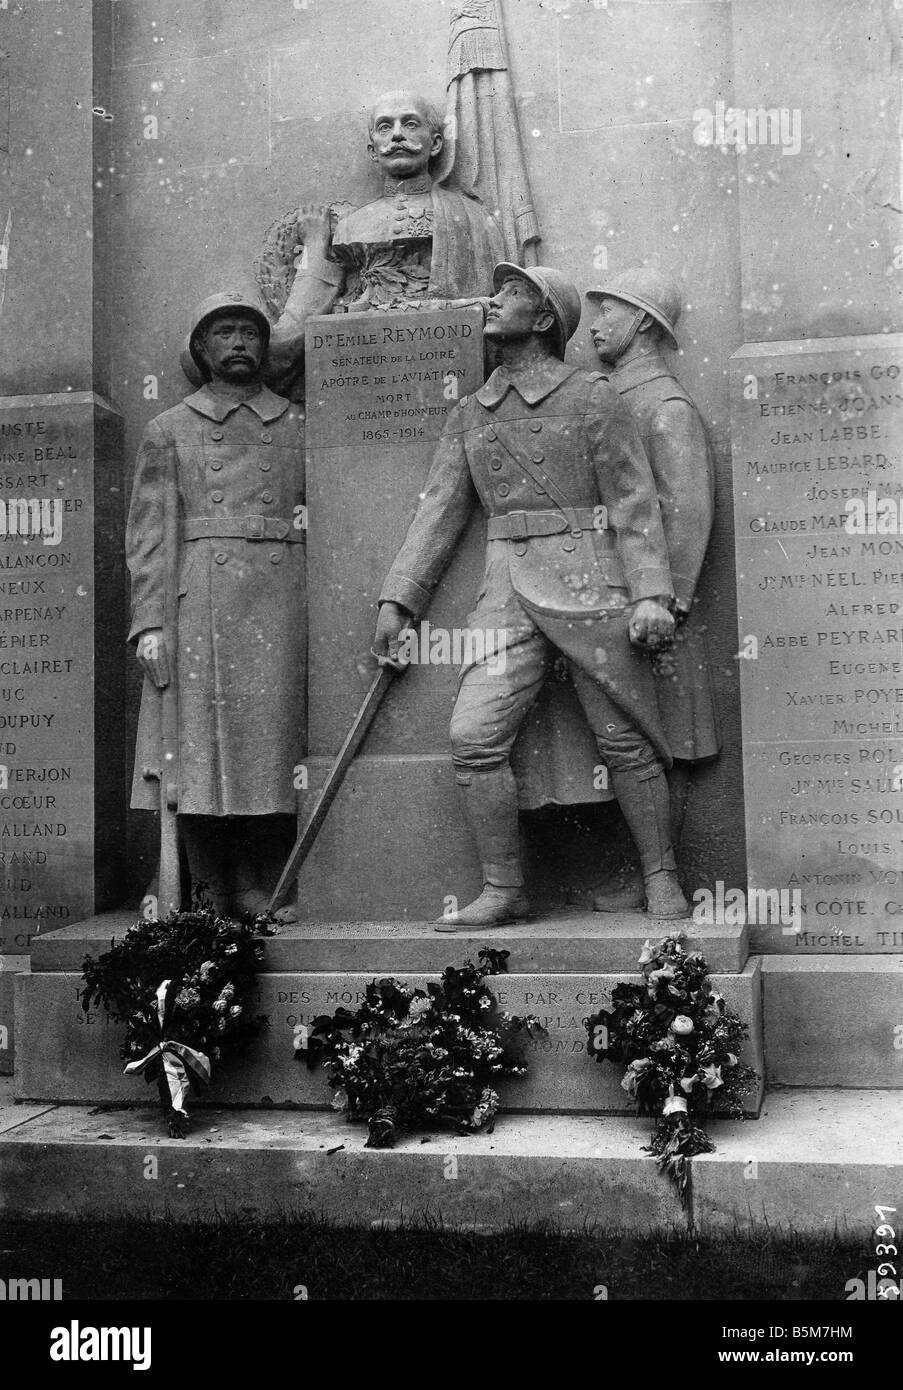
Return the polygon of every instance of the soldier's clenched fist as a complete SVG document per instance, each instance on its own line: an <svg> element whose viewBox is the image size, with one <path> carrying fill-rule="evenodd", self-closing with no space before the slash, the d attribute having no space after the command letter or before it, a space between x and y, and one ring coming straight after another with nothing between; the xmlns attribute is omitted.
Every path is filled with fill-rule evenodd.
<svg viewBox="0 0 903 1390"><path fill-rule="evenodd" d="M399 670L407 669L408 661L399 655L399 641L401 632L410 627L410 617L406 610L393 602L385 602L380 606L373 647L374 654L393 665Z"/></svg>
<svg viewBox="0 0 903 1390"><path fill-rule="evenodd" d="M653 652L666 649L672 644L675 630L675 621L668 608L657 599L643 599L636 603L629 625L630 642Z"/></svg>

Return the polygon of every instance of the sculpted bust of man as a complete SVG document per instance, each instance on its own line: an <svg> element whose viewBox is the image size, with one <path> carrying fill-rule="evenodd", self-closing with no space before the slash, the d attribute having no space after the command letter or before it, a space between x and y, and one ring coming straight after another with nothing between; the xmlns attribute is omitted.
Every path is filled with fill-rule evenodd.
<svg viewBox="0 0 903 1390"><path fill-rule="evenodd" d="M311 313L412 309L491 296L493 267L505 256L501 229L479 199L433 177L444 146L442 121L435 107L422 96L402 90L378 97L370 112L368 151L382 178L381 196L358 209L342 212L331 235L328 211L304 207L273 225L258 265L258 280L276 322L270 345L268 382L276 389L286 390L303 357L304 324ZM303 245L305 253L302 270L297 254Z"/></svg>
<svg viewBox="0 0 903 1390"><path fill-rule="evenodd" d="M333 255L346 269L346 286L341 302L349 309L415 307L419 302L488 296L492 289L492 269L504 252L499 228L478 199L434 181L429 168L442 152L444 141L439 113L425 98L406 91L385 93L375 102L370 114L368 150L383 179L382 196L341 218L332 239Z"/></svg>

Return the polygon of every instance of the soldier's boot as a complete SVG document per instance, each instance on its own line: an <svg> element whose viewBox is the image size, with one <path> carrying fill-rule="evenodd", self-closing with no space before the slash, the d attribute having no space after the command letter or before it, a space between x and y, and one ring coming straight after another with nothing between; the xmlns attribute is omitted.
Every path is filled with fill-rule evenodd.
<svg viewBox="0 0 903 1390"><path fill-rule="evenodd" d="M257 916L266 912L272 894L251 879L238 879L234 884L230 899L231 909L234 914L240 916L246 913ZM275 921L284 924L292 924L299 920L298 906L295 902L290 901L272 914Z"/></svg>
<svg viewBox="0 0 903 1390"><path fill-rule="evenodd" d="M690 910L678 880L671 835L669 790L664 770L660 764L656 763L639 771L611 771L612 786L639 852L647 910L650 916L667 919L685 917Z"/></svg>
<svg viewBox="0 0 903 1390"><path fill-rule="evenodd" d="M596 887L593 902L593 910L613 913L642 909L645 904L646 897L642 874L638 866L624 862ZM685 817L689 785L690 763L676 760L668 777L670 805L670 821L673 850L679 848Z"/></svg>
<svg viewBox="0 0 903 1390"><path fill-rule="evenodd" d="M275 817L246 817L236 822L233 830L231 907L236 916L248 913L256 916L265 912L272 894L271 883L274 888L286 856L279 855ZM290 902L274 914L275 919L284 924L298 921L297 907Z"/></svg>
<svg viewBox="0 0 903 1390"><path fill-rule="evenodd" d="M467 770L458 774L468 824L475 841L482 867L483 889L478 898L460 910L446 915L435 923L435 931L453 932L460 927L488 927L523 919L530 914L530 905L525 893L520 851L516 783L509 765L499 768Z"/></svg>
<svg viewBox="0 0 903 1390"><path fill-rule="evenodd" d="M594 911L614 913L641 910L645 904L645 890L642 875L638 867L630 865L622 865L612 873L595 888L592 907Z"/></svg>
<svg viewBox="0 0 903 1390"><path fill-rule="evenodd" d="M180 824L192 883L192 898L200 888L202 900L210 900L218 916L227 916L231 909L228 869L230 841L225 820L211 817L179 816Z"/></svg>

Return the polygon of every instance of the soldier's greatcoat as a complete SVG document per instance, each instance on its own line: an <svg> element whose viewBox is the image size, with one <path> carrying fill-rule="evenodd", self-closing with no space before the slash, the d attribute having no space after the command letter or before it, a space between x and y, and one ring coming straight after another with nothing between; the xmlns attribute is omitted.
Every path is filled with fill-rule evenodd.
<svg viewBox="0 0 903 1390"><path fill-rule="evenodd" d="M636 418L657 487L678 609L688 616L679 626L672 656L673 675L656 674L656 686L662 719L674 758L688 761L705 760L718 754L721 744L705 635L693 602L712 528L714 513L714 465L703 422L694 404L657 352L636 358L613 371L610 378Z"/></svg>
<svg viewBox="0 0 903 1390"><path fill-rule="evenodd" d="M163 544L164 494L174 492L179 514L178 594L179 808L181 813L223 816L295 812L294 769L304 752L305 714L306 612L303 515L304 489L303 418L296 407L264 387L250 400L239 405L204 387L149 423L140 447L126 535L127 560L132 579L131 639L163 625L165 576L169 570ZM158 762L159 698L148 677L144 677L131 805L154 810L159 804L158 784L143 780L142 769Z"/></svg>
<svg viewBox="0 0 903 1390"><path fill-rule="evenodd" d="M486 581L507 627L512 607L499 592L501 566L513 604L563 652L602 686L651 742L666 765L671 758L659 717L648 656L630 645L623 616L626 605L643 598L672 595L666 548L653 478L631 415L605 378L549 358L528 374L499 367L476 394L462 401L448 419L415 517L383 587L380 600L396 602L420 617L478 500L491 518L508 517L509 539L495 537L498 526L490 522ZM486 619L479 596L473 621Z"/></svg>

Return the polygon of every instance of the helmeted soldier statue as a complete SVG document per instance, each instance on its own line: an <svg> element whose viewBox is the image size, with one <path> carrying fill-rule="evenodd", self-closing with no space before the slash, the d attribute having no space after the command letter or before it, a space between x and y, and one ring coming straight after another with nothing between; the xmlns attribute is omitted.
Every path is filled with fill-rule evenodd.
<svg viewBox="0 0 903 1390"><path fill-rule="evenodd" d="M302 420L296 407L261 384L270 324L257 293L238 290L214 294L200 305L190 321L189 350L206 384L149 423L140 446L126 534L127 559L132 579L131 639L145 674L137 741L132 807L153 809L159 804L141 769L154 762L159 731L156 690L165 688L175 671L178 696L178 819L193 880L205 883L218 911L262 911L293 838L295 805L294 771L304 752L306 617L303 511L304 471ZM177 650L168 650L162 633L170 583L176 582ZM177 530L167 537L164 516L178 514Z"/></svg>
<svg viewBox="0 0 903 1390"><path fill-rule="evenodd" d="M600 362L635 417L656 483L675 594L676 634L674 648L654 658L655 682L661 719L674 760L670 775L673 840L678 847L685 815L690 773L695 764L716 757L721 747L704 630L694 610L696 591L712 528L714 512L714 465L703 422L694 402L670 370L661 353L664 346L678 347L675 329L682 308L677 286L653 267L638 267L626 270L586 296L596 314L590 330ZM638 871L632 869L600 886L593 904L599 910L614 912L642 905L643 885Z"/></svg>
<svg viewBox="0 0 903 1390"><path fill-rule="evenodd" d="M437 929L490 925L528 916L519 844L516 788L509 757L521 722L558 653L564 657L640 855L649 910L663 917L681 916L688 908L677 881L671 843L666 769L672 761L658 712L648 651L668 642L673 634L672 589L655 485L632 416L600 373L591 374L563 362L565 348L581 317L580 294L558 270L501 263L494 271L495 296L489 303L485 336L498 348L501 362L478 393L461 401L447 421L416 515L382 589L374 650L394 656L404 627L421 617L478 499L488 514L486 569L476 608L467 621L473 637L451 720L453 762L482 865L484 888L478 900L437 924Z"/></svg>

